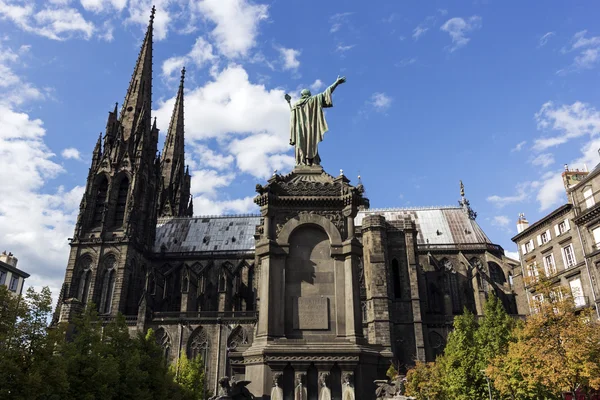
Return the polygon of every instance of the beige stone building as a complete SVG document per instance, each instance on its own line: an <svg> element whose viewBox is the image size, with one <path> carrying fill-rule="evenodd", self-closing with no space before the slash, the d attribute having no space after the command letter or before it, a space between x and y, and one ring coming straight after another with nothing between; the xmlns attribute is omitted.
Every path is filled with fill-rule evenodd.
<svg viewBox="0 0 600 400"><path fill-rule="evenodd" d="M74 235L54 322L69 322L74 314L93 303L106 322L122 312L132 332L153 328L168 360L174 361L182 351L204 359L209 390L216 391L219 376L229 375L252 381L249 388L259 398L269 398L275 379L288 399L298 381L304 382L309 399L318 398L318 379L328 372L333 398L339 398L342 388L354 387L358 399L374 398L373 380L383 377L392 360L403 369L418 360L433 360L443 349L454 318L466 308L480 316L489 293L496 292L510 314L525 314L519 295L521 266L484 234L462 190L459 206L372 210L360 182L354 187L345 175L331 176L319 166L302 166L257 185L255 202L261 210L259 215L219 216L191 216L190 179L184 163L184 108L183 75L162 155L156 158L159 134L150 116L152 77L152 19L121 110L110 111L105 134L96 144Z"/></svg>
<svg viewBox="0 0 600 400"><path fill-rule="evenodd" d="M11 253L4 251L0 255L0 285L5 285L8 289L16 295L22 294L25 280L31 275L17 268L18 259Z"/></svg>
<svg viewBox="0 0 600 400"><path fill-rule="evenodd" d="M600 261L598 246L600 242L600 213L597 209L596 199L600 200L597 194L600 189L600 169L597 168L591 172L575 170L569 170L566 165L562 175L569 202L556 209L530 226L523 214L519 218L517 225L518 234L511 239L517 244L526 288L525 295L520 297L521 309L529 307L529 312L535 312L535 301L543 301L543 294L536 292L534 286L542 274L550 280L554 286L563 288L562 292L570 293L577 308L592 307L598 311L598 293L597 284Z"/></svg>

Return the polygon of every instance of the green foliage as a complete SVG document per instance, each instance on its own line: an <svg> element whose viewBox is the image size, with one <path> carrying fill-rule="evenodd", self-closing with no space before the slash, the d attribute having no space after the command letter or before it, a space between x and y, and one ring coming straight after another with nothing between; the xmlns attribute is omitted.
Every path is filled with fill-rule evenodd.
<svg viewBox="0 0 600 400"><path fill-rule="evenodd" d="M415 367L409 370L406 377L406 395L415 397L418 400L424 400L441 399L445 398L442 381L441 371L437 362L424 363L417 360Z"/></svg>
<svg viewBox="0 0 600 400"><path fill-rule="evenodd" d="M398 375L399 374L393 363L391 363L390 366L386 372L386 376L391 380L394 380Z"/></svg>
<svg viewBox="0 0 600 400"><path fill-rule="evenodd" d="M181 351L179 359L170 367L171 373L175 375L175 382L179 384L182 389L184 398L186 400L199 400L203 398L204 392L204 367L202 357L198 356L194 359L190 360L186 355L185 351Z"/></svg>
<svg viewBox="0 0 600 400"><path fill-rule="evenodd" d="M203 390L204 376L201 360L180 360L177 380L166 364L161 347L157 344L152 330L132 338L123 316L119 315L113 322L104 326L100 321L93 305L89 305L84 312L74 320L67 333L65 325L48 330L47 325L51 312L51 294L47 287L38 292L30 287L24 298L15 296L7 290L5 286L0 285L0 398L21 400L100 399L138 399L143 400L162 399L185 400L200 399Z"/></svg>

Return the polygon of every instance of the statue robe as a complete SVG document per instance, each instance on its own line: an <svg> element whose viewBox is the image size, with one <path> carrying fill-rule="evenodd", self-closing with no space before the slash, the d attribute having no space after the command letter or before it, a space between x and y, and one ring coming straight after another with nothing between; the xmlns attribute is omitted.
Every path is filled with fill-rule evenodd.
<svg viewBox="0 0 600 400"><path fill-rule="evenodd" d="M300 99L292 108L291 113L290 130L290 142L295 143L296 155L296 165L302 165L307 164L309 159L313 164L320 165L320 158L318 154L318 143L322 141L325 133L328 131L328 126L324 116L323 108L328 108L333 106L332 99L332 90L329 86L324 92L316 95Z"/></svg>

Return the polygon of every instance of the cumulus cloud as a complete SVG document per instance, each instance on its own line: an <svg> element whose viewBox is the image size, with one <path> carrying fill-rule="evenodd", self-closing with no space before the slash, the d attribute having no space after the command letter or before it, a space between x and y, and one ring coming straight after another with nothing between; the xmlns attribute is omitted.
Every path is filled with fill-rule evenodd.
<svg viewBox="0 0 600 400"><path fill-rule="evenodd" d="M96 13L100 13L110 11L122 11L125 7L127 3L127 0L80 0L81 4L84 9L88 11Z"/></svg>
<svg viewBox="0 0 600 400"><path fill-rule="evenodd" d="M71 147L72 148L65 148L61 153L62 157L66 159L70 159L81 160L81 156L79 150Z"/></svg>
<svg viewBox="0 0 600 400"><path fill-rule="evenodd" d="M65 40L74 37L82 37L88 40L93 34L95 29L94 24L88 21L74 8L67 7L67 3L61 6L37 10L35 2L29 1L0 0L0 18L11 21L17 25L22 30L55 40Z"/></svg>
<svg viewBox="0 0 600 400"><path fill-rule="evenodd" d="M501 216L494 216L491 222L492 225L500 227L508 227L510 223L510 219L507 216L503 215L499 215Z"/></svg>
<svg viewBox="0 0 600 400"><path fill-rule="evenodd" d="M324 87L324 83L319 79L317 79L310 85L310 89L314 92L318 91L322 88Z"/></svg>
<svg viewBox="0 0 600 400"><path fill-rule="evenodd" d="M523 142L519 142L512 150L511 148L511 152L517 152L521 151L527 142L525 141L521 141Z"/></svg>
<svg viewBox="0 0 600 400"><path fill-rule="evenodd" d="M529 181L527 182L519 183L516 187L516 194L507 196L492 195L487 197L487 201L499 208L502 208L508 205L513 204L524 202L526 200L527 200L532 191L539 186L539 183L534 181L534 182Z"/></svg>
<svg viewBox="0 0 600 400"><path fill-rule="evenodd" d="M534 145L535 150L540 151L563 144L572 139L587 135L592 137L597 136L600 132L600 112L590 105L578 101L570 105L564 105L558 106L551 102L546 102L535 115L538 128L543 131L549 130L558 131L558 135L540 138L535 140Z"/></svg>
<svg viewBox="0 0 600 400"><path fill-rule="evenodd" d="M260 22L268 19L268 6L264 5L254 4L247 0L202 0L195 3L194 9L198 12L205 18L213 23L215 26L211 32L211 36L215 41L218 49L220 53L229 58L233 58L246 56L250 50L255 46Z"/></svg>
<svg viewBox="0 0 600 400"><path fill-rule="evenodd" d="M600 59L600 36L587 37L587 30L583 30L574 34L569 46L562 49L562 53L576 53L573 62L570 67L563 69L556 72L560 74L594 68Z"/></svg>
<svg viewBox="0 0 600 400"><path fill-rule="evenodd" d="M211 44L206 41L203 37L198 37L189 53L183 56L169 58L164 61L162 67L162 72L165 77L173 77L174 73L178 73L186 65L195 65L198 69L209 63L217 62L217 57L213 52L213 48Z"/></svg>
<svg viewBox="0 0 600 400"><path fill-rule="evenodd" d="M190 89L186 94L186 109L198 111L186 113L186 140L197 141L216 139L222 149L235 158L236 164L241 171L260 178L269 177L274 169L290 168L293 164L293 158L287 154L290 150L289 141L289 108L284 100L284 91L280 89L267 89L264 85L252 83L245 69L238 65L233 64L220 71L213 73L212 79L202 86ZM174 97L160 104L156 112L160 128L165 131L174 105Z"/></svg>
<svg viewBox="0 0 600 400"><path fill-rule="evenodd" d="M414 28L412 36L415 41L416 41L421 37L427 32L428 32L430 28L434 26L437 20L438 19L434 16L427 16L424 21L420 23L417 27Z"/></svg>
<svg viewBox="0 0 600 400"><path fill-rule="evenodd" d="M300 64L299 60L296 58L302 53L298 50L291 48L284 48L282 47L278 49L282 61L284 70L296 70L299 68Z"/></svg>
<svg viewBox="0 0 600 400"><path fill-rule="evenodd" d="M468 33L481 28L481 17L477 16L472 16L466 19L458 17L452 18L448 20L442 25L440 29L446 32L450 35L453 44L449 47L449 51L453 52L465 46L470 40L466 35Z"/></svg>
<svg viewBox="0 0 600 400"><path fill-rule="evenodd" d="M2 92L0 98L0 103L9 106L19 105L27 101L40 99L44 97L43 93L37 88L30 83L22 79L15 71L15 67L19 67L23 64L22 59L29 52L30 46L26 45L21 46L16 50L3 46L0 42L0 75L3 79L0 79L0 89Z"/></svg>
<svg viewBox="0 0 600 400"><path fill-rule="evenodd" d="M553 164L554 164L555 160L553 154L549 153L544 153L536 156L530 160L531 164L536 166L540 166L544 168L545 168Z"/></svg>
<svg viewBox="0 0 600 400"><path fill-rule="evenodd" d="M156 11L153 26L154 30L153 34L156 41L164 40L167 37L172 20L172 14L169 10L169 6L170 0L130 0L128 8L129 16L127 17L126 22L139 25L141 29L145 31L148 25L151 11L153 4L156 8Z"/></svg>
<svg viewBox="0 0 600 400"><path fill-rule="evenodd" d="M370 103L374 108L376 111L383 112L390 108L393 99L386 94L381 92L376 92L371 96Z"/></svg>

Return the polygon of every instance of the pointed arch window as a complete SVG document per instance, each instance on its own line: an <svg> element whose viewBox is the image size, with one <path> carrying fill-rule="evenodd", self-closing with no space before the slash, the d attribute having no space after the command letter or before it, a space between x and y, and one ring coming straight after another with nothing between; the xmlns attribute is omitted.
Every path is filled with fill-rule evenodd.
<svg viewBox="0 0 600 400"><path fill-rule="evenodd" d="M124 177L121 181L119 185L117 196L116 206L115 213L115 225L118 227L123 225L125 214L127 202L129 187L129 181L127 177Z"/></svg>
<svg viewBox="0 0 600 400"><path fill-rule="evenodd" d="M106 201L108 190L108 180L105 176L101 176L98 186L95 205L93 222L94 226L100 226L103 218Z"/></svg>
<svg viewBox="0 0 600 400"><path fill-rule="evenodd" d="M88 256L84 256L78 263L80 274L78 289L77 294L77 298L83 303L81 304L86 305L89 294L89 290L91 278L91 269L92 259Z"/></svg>
<svg viewBox="0 0 600 400"><path fill-rule="evenodd" d="M114 256L111 255L106 258L103 264L103 273L102 284L101 297L99 307L99 312L102 314L110 314L112 310L112 304L115 284L116 276L115 268L116 264L116 260Z"/></svg>
<svg viewBox="0 0 600 400"><path fill-rule="evenodd" d="M171 345L171 341L170 337L164 328L159 328L156 332L155 337L156 343L163 349L164 363L168 363L170 357Z"/></svg>
<svg viewBox="0 0 600 400"><path fill-rule="evenodd" d="M207 358L208 342L208 335L205 329L199 326L192 334L189 341L188 350L188 356L190 359L194 359L200 355L205 362Z"/></svg>

